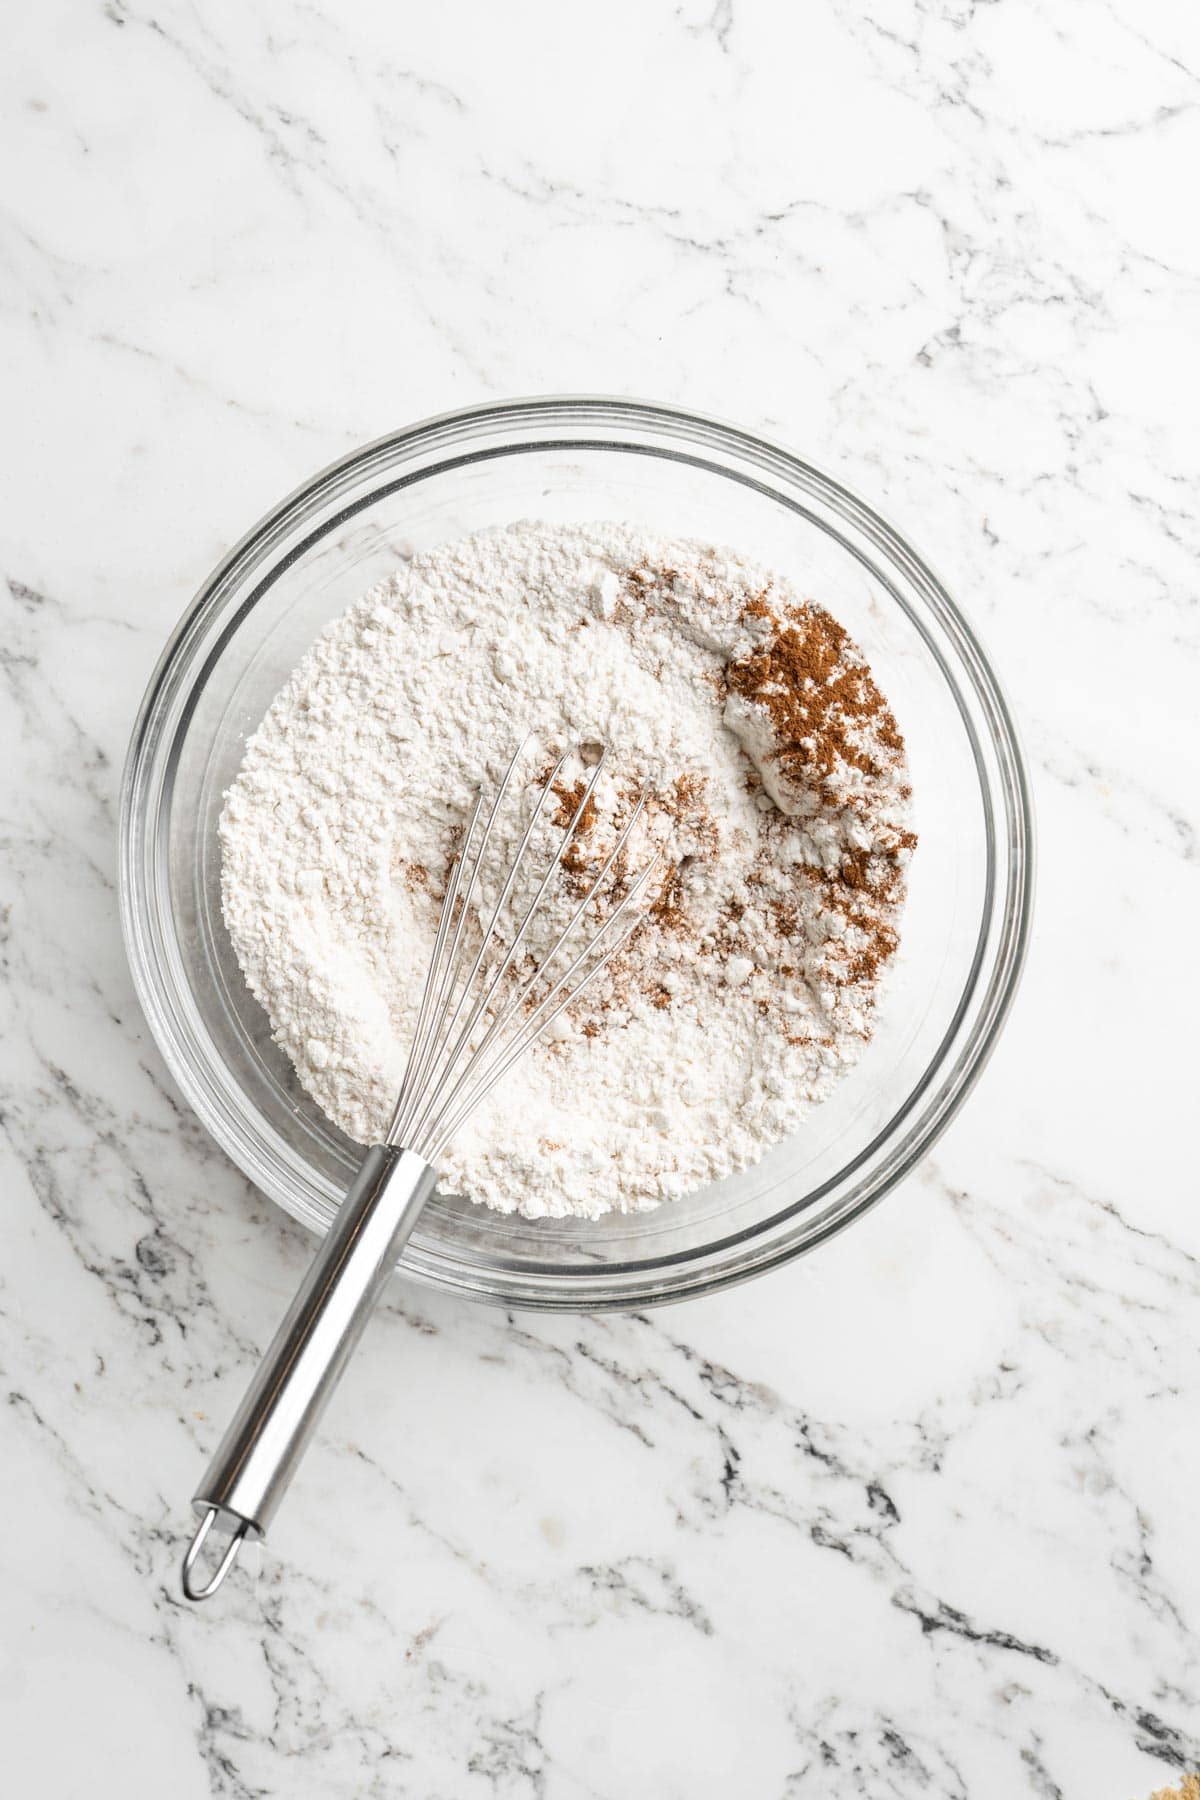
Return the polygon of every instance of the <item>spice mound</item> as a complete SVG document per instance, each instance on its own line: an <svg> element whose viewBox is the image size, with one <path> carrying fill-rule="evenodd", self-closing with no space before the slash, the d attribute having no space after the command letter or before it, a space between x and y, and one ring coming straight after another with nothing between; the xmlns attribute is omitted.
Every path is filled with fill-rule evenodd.
<svg viewBox="0 0 1200 1800"><path fill-rule="evenodd" d="M359 600L318 639L249 741L221 818L223 914L244 974L308 1094L349 1137L368 1143L384 1132L404 1068L447 876L479 783L493 784L529 732L515 784L524 801L500 817L492 867L501 880L549 769L570 750L536 826L546 863L571 822L602 743L610 751L562 863L562 884L539 914L525 951L536 961L564 925L645 793L647 803L621 855L633 872L657 851L642 924L617 956L471 1118L442 1160L443 1188L529 1219L643 1211L749 1166L799 1126L869 1042L881 973L896 951L908 864L916 844L903 736L860 651L830 613L732 552L606 524L564 527L525 522L424 552Z"/></svg>

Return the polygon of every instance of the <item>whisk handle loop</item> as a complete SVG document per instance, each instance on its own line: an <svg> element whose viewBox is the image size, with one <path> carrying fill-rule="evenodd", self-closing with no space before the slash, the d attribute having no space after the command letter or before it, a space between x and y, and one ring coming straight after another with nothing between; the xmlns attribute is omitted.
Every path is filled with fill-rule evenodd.
<svg viewBox="0 0 1200 1800"><path fill-rule="evenodd" d="M435 1170L414 1152L379 1144L368 1151L303 1284L283 1320L194 1497L193 1510L202 1515L185 1570L184 1586L189 1598L208 1598L229 1570L241 1540L265 1535L327 1404L435 1184ZM201 1589L192 1578L196 1556L215 1519L235 1536L213 1579Z"/></svg>

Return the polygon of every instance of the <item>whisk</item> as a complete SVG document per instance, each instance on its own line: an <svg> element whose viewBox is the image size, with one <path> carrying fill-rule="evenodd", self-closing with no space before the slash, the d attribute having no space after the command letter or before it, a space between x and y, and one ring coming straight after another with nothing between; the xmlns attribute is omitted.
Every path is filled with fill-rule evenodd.
<svg viewBox="0 0 1200 1800"><path fill-rule="evenodd" d="M493 832L529 739L516 749L489 809L480 790L449 875L407 1062L385 1138L367 1150L327 1235L192 1500L199 1521L183 1562L182 1585L188 1600L201 1601L216 1593L246 1540L265 1536L306 1448L436 1182L436 1161L473 1111L554 1020L614 957L641 921L637 906L655 869L654 855L622 893L625 846L646 802L642 795L557 938L528 975L523 972L530 931L586 814L608 750L594 763L548 867L518 921L508 921L511 900L532 861L529 852L543 808L572 752L563 755L547 773L494 904L480 912L472 906L486 876ZM198 1563L214 1524L230 1532L228 1543L207 1580L198 1580Z"/></svg>

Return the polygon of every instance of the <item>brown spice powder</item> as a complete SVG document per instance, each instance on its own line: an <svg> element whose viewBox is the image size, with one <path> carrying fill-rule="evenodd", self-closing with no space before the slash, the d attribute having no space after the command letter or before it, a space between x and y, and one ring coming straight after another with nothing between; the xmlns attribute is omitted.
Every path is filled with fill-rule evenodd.
<svg viewBox="0 0 1200 1800"><path fill-rule="evenodd" d="M561 867L570 890L578 896L583 893L595 872L591 857L583 841L593 829L598 814L594 794L584 803L572 837L563 856ZM553 785L552 792L559 803L552 822L564 831L570 829L583 800L587 785L586 780L581 779L571 786L559 781Z"/></svg>
<svg viewBox="0 0 1200 1800"><path fill-rule="evenodd" d="M776 927L781 936L789 939L795 935L798 928L798 910L794 904L780 900L772 904L772 911Z"/></svg>
<svg viewBox="0 0 1200 1800"><path fill-rule="evenodd" d="M849 635L827 612L809 603L775 610L769 584L742 603L740 617L765 625L754 648L712 676L715 688L766 708L776 746L773 754L789 784L861 811L877 842L871 850L846 851L837 871L802 866L798 877L818 886L821 906L845 920L847 935L803 950L803 967L781 958L773 965L780 984L804 979L803 969L834 988L872 983L896 949L899 935L888 921L903 893L905 855L917 843L913 832L881 832L870 823L873 795L856 791L848 796L837 776L849 770L876 781L901 769L905 748L895 720ZM705 802L705 777L684 773L664 792L646 796L647 816L665 813L672 821L677 860L667 865L639 929L611 965L611 990L579 1027L587 1038L600 1034L603 1013L625 1007L638 991L657 1009L669 1009L673 997L659 980L662 964L653 939L660 935L698 939L697 925L689 918L687 864L718 852L721 832ZM716 937L697 940L697 952L723 961L741 955L760 965L762 916L769 918L782 953L803 929L799 906L781 892L782 871L775 839L793 824L772 807L761 815L761 841L746 879L755 896L756 918L743 925L746 904L731 900L721 916ZM584 843L598 820L594 798L584 809L561 864L571 887L581 893L599 866L596 852ZM668 601L678 570L645 565L628 573L622 612L651 603L655 591ZM585 792L583 781L554 783L555 825L568 831ZM628 852L622 852L611 897L628 889ZM757 999L758 1011L771 1015L785 990ZM762 791L762 777L751 767L745 781L750 792Z"/></svg>
<svg viewBox="0 0 1200 1800"><path fill-rule="evenodd" d="M649 909L649 913L661 930L676 933L683 929L686 917L682 871L678 865L672 865L658 894Z"/></svg>
<svg viewBox="0 0 1200 1800"><path fill-rule="evenodd" d="M586 780L580 779L572 787L563 782L556 782L551 790L558 801L558 806L552 822L563 830L570 828L586 789ZM576 836L586 835L594 826L597 814L594 795L587 800L576 828Z"/></svg>
<svg viewBox="0 0 1200 1800"><path fill-rule="evenodd" d="M743 607L743 617L775 618L776 629L766 642L726 666L726 679L731 692L767 709L778 746L774 754L785 775L798 786L817 777L824 786L842 763L874 778L897 766L905 749L895 719L842 626L822 609L810 605L794 609L785 623L759 598Z"/></svg>

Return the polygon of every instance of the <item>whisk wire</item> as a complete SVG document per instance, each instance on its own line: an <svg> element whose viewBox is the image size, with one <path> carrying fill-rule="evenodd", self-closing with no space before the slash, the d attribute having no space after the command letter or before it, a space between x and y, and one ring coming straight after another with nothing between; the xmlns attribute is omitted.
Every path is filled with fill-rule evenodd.
<svg viewBox="0 0 1200 1800"><path fill-rule="evenodd" d="M452 1013L449 1007L458 979L470 902L494 828L520 758L529 742L528 735L516 748L498 788L464 886L460 878L468 860L473 832L483 803L482 792L478 797L447 887L415 1036L420 1039L419 1055L406 1074L386 1141L395 1144L410 1136L415 1129L414 1111L419 1105L439 1051L453 1031L487 945L487 935ZM461 901L450 954L445 956L445 942L450 931L461 886ZM437 998L426 1008L425 1002L435 990Z"/></svg>
<svg viewBox="0 0 1200 1800"><path fill-rule="evenodd" d="M604 749L594 768L542 881L498 965L488 975L450 1051L428 1089L410 1129L414 1145L425 1135L431 1113L435 1111L481 1020L485 1016L515 960L532 921L559 866L589 802L608 754ZM546 776L486 929L475 964L466 983L443 1043L449 1041L490 946L495 940L501 915L518 877L546 799L567 758L565 753Z"/></svg>
<svg viewBox="0 0 1200 1800"><path fill-rule="evenodd" d="M462 847L451 868L439 918L434 947L427 970L413 1036L410 1042L403 1076L385 1139L389 1143L395 1142L399 1130L406 1122L417 1080L425 1061L427 1033L437 1015L443 987L443 951L460 885L465 857L482 808L482 792L476 799L466 830ZM465 903L459 917L459 929L450 961L454 961L466 909ZM438 996L437 1003L433 998L436 989Z"/></svg>
<svg viewBox="0 0 1200 1800"><path fill-rule="evenodd" d="M538 982L548 978L550 970L617 862L633 829L645 806L645 796L640 796L611 851L587 889L568 922L541 961L492 1019L474 1052L471 1062L454 1083L441 1099L437 1110L428 1122L425 1134L436 1141L440 1136L443 1123L469 1074L485 1061L493 1044L522 1009ZM615 911L601 931L595 934L588 948L594 948L616 916Z"/></svg>
<svg viewBox="0 0 1200 1800"><path fill-rule="evenodd" d="M525 739L514 754L494 802L485 835L475 859L463 896L450 982L443 984L438 1027L417 1081L403 1127L406 1141L415 1142L438 1060L445 1057L446 1046L454 1039L449 1061L452 1066L469 1038L469 1027L459 1031L461 1018L493 941L497 922L516 876L521 857L532 833L534 819L530 820L482 936L471 967L459 987L460 946L463 942L467 915L491 832L517 763L529 740ZM543 789L543 797L566 760L565 752L548 774Z"/></svg>
<svg viewBox="0 0 1200 1800"><path fill-rule="evenodd" d="M560 756L546 775L472 955L468 925L496 824L529 741L528 736L514 752L488 809L481 791L472 808L459 852L447 878L433 948L404 1075L385 1141L433 1161L500 1078L616 955L642 921L638 915L604 948L616 927L643 896L659 857L657 852L552 983L550 973L615 871L647 802L639 795L612 847L553 943L529 973L504 990L536 916L583 822L608 754L604 748L582 786L556 848L510 936L501 923L525 867L543 808L571 753ZM530 1003L538 986L550 983L535 1005Z"/></svg>
<svg viewBox="0 0 1200 1800"><path fill-rule="evenodd" d="M490 1090L525 1052L533 1042L578 996L614 957L642 923L641 915L631 920L618 939L570 991L548 1012L543 1011L569 981L572 974L595 949L598 941L645 889L658 860L657 851L631 889L534 1012L525 1028L492 1066L479 1078L466 1099L438 1135L423 1152L430 1161L434 1160Z"/></svg>

